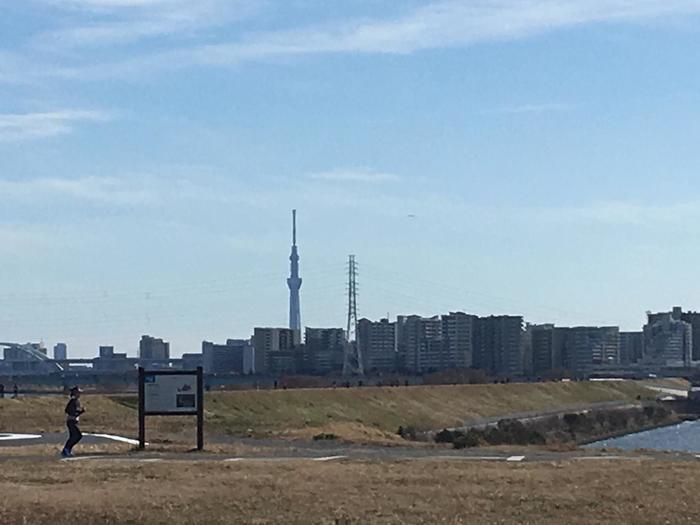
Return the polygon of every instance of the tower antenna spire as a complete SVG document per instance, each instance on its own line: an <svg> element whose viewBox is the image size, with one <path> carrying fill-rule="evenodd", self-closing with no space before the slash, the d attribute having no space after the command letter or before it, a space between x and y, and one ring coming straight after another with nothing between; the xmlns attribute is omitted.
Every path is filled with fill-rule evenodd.
<svg viewBox="0 0 700 525"><path fill-rule="evenodd" d="M299 291L303 282L299 274L299 261L298 248L296 242L296 208L292 212L292 243L290 259L290 276L287 280L290 293L289 302L289 328L295 330L301 331L300 306L300 300Z"/></svg>

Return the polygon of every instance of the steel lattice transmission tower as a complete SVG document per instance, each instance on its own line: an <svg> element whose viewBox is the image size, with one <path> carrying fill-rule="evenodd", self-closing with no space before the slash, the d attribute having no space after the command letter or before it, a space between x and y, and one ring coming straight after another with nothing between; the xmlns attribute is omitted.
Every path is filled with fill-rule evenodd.
<svg viewBox="0 0 700 525"><path fill-rule="evenodd" d="M348 297L347 324L346 340L343 370L343 375L364 375L362 355L357 339L357 326L358 322L357 307L357 263L354 255L350 255L348 261L348 287L347 291Z"/></svg>

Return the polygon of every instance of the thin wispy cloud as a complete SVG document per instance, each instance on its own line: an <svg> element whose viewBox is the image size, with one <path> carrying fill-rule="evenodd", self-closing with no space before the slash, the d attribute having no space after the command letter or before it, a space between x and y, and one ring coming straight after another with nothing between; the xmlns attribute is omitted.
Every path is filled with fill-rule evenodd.
<svg viewBox="0 0 700 525"><path fill-rule="evenodd" d="M27 55L17 52L6 51L0 50L0 83L5 84L23 84L40 81L48 77L58 77L63 76L63 68L52 65L45 65L39 64L39 58L33 59Z"/></svg>
<svg viewBox="0 0 700 525"><path fill-rule="evenodd" d="M35 257L40 254L45 253L45 250L53 243L53 237L48 233L40 228L32 228L15 224L12 225L0 224L0 255L14 258L21 257Z"/></svg>
<svg viewBox="0 0 700 525"><path fill-rule="evenodd" d="M309 174L308 177L313 180L335 182L352 182L375 183L379 183L396 182L400 180L399 176L395 174L381 172L377 172L367 168L345 168L343 169L337 169L330 171Z"/></svg>
<svg viewBox="0 0 700 525"><path fill-rule="evenodd" d="M609 225L632 226L675 226L687 224L695 224L700 218L700 202L690 200L665 203L644 203L619 200L595 202L574 206L555 207L538 209L532 209L532 217L559 224L568 222L583 223L597 223Z"/></svg>
<svg viewBox="0 0 700 525"><path fill-rule="evenodd" d="M574 110L575 106L571 104L557 103L547 103L545 104L525 104L512 106L508 106L484 111L485 114L517 115L522 114L537 114L550 113L565 112Z"/></svg>
<svg viewBox="0 0 700 525"><path fill-rule="evenodd" d="M86 176L77 178L42 178L11 180L0 180L0 194L8 198L38 200L45 197L55 198L60 197L94 202L130 205L148 202L154 198L153 194L145 188L132 185L125 181L117 178L107 177Z"/></svg>
<svg viewBox="0 0 700 525"><path fill-rule="evenodd" d="M268 31L260 30L244 33L232 25L238 20L274 8L275 2L259 0L92 0L43 0L44 4L72 12L89 12L91 17L68 16L69 21L33 37L34 44L47 51L73 48L81 52L80 60L71 60L73 53L66 53L66 60L59 63L41 56L47 64L45 76L79 80L119 77L198 66L229 66L252 62L313 55L358 53L365 54L407 54L433 49L465 47L486 42L518 39L595 23L631 23L700 14L700 2L694 0L442 0L407 10L403 15L381 19L347 17L341 21ZM122 45L152 38L160 38L157 52ZM3 75L10 78L23 76L20 70ZM225 39L221 33L240 35ZM89 53L98 50L108 55L104 56ZM226 30L211 32L214 27ZM3 76L0 60L0 81Z"/></svg>
<svg viewBox="0 0 700 525"><path fill-rule="evenodd" d="M488 40L522 37L546 31L594 22L618 20L622 21L669 14L700 11L700 5L695 0L634 0L588 0L584 2L577 0L499 0L475 2L470 0L451 0L430 3L393 20L353 21L333 27L267 35L256 42L264 48L264 44L277 44L290 51L349 52L407 53L424 49L457 46Z"/></svg>
<svg viewBox="0 0 700 525"><path fill-rule="evenodd" d="M488 41L515 39L591 23L612 22L631 22L666 16L700 13L700 3L696 0L579 0L505 0L479 1L452 0L432 3L409 12L398 18L386 20L353 20L322 27L310 27L257 34L236 42L212 44L176 49L146 58L141 63L148 67L172 65L223 65L288 56L337 53L365 53L404 54L431 49L467 46Z"/></svg>
<svg viewBox="0 0 700 525"><path fill-rule="evenodd" d="M0 142L10 142L31 140L57 136L71 133L76 125L80 123L90 123L110 121L113 116L107 112L92 110L61 110L57 111L16 114L0 114Z"/></svg>
<svg viewBox="0 0 700 525"><path fill-rule="evenodd" d="M183 3L179 0L42 0L47 4L59 7L67 7L75 9L87 9L95 11L100 11L117 8L124 8L165 6L179 3Z"/></svg>
<svg viewBox="0 0 700 525"><path fill-rule="evenodd" d="M259 0L179 0L45 0L48 4L68 12L68 21L59 28L41 33L34 40L35 45L65 48L128 44L144 39L158 37L195 37L199 31L207 28L227 25L256 11L261 4ZM84 22L85 16L85 12L89 13L89 22Z"/></svg>

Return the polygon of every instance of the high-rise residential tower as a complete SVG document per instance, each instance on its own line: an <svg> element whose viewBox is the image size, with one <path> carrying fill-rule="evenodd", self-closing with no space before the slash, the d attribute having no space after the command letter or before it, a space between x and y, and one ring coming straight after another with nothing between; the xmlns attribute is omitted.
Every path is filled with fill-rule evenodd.
<svg viewBox="0 0 700 525"><path fill-rule="evenodd" d="M296 210L292 210L293 225L292 238L292 245L290 259L290 277L286 280L290 291L289 308L289 328L293 330L301 331L300 300L299 291L302 284L302 280L299 276L299 257L296 242Z"/></svg>

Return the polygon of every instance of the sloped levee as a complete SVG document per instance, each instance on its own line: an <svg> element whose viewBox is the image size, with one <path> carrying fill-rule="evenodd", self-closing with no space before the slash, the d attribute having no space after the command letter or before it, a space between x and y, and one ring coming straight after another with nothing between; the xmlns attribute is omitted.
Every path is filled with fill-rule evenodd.
<svg viewBox="0 0 700 525"><path fill-rule="evenodd" d="M496 422L450 430L446 429L434 434L433 440L438 443L451 443L456 448L502 445L579 445L591 442L677 423L685 417L668 404L659 402L648 402L605 408L596 408L517 419L502 419Z"/></svg>

